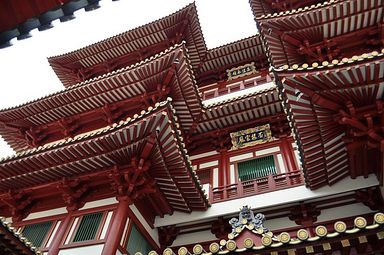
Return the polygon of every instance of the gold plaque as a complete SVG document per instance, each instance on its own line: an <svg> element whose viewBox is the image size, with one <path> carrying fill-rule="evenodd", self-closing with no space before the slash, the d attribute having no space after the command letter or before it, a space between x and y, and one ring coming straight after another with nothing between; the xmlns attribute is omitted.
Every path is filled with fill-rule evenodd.
<svg viewBox="0 0 384 255"><path fill-rule="evenodd" d="M251 63L236 67L231 69L227 69L227 72L228 80L231 80L246 76L257 73L256 72L256 68L254 62L251 62Z"/></svg>

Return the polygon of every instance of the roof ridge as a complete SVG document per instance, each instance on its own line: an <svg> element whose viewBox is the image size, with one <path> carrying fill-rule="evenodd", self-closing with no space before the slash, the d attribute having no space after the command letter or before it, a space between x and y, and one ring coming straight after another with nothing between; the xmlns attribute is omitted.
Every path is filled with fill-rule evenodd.
<svg viewBox="0 0 384 255"><path fill-rule="evenodd" d="M129 66L107 73L79 83L73 85L65 88L61 90L57 91L41 97L28 101L24 103L2 109L0 109L0 114L4 112L14 110L14 109L29 105L34 103L65 92L71 90L75 89L84 85L89 84L103 78L109 77L109 76L121 73L125 71L128 71L146 64L151 61L157 60L158 59L172 51L178 48L185 48L185 41L183 41L179 44L176 44L168 48L161 52Z"/></svg>
<svg viewBox="0 0 384 255"><path fill-rule="evenodd" d="M264 14L258 17L256 17L256 20L264 20L278 18L285 17L290 15L294 15L305 12L314 11L318 9L325 7L323 6L328 6L334 4L340 3L344 3L344 1L338 0L330 0L322 3L319 3L308 6L297 8L299 9L294 9L286 11L275 12L275 13Z"/></svg>
<svg viewBox="0 0 384 255"><path fill-rule="evenodd" d="M305 63L300 66L298 64L294 64L290 66L288 65L284 65L280 67L271 67L273 71L279 72L283 72L288 71L288 72L297 71L321 71L321 69L337 67L341 67L350 64L354 64L358 62L380 58L384 56L384 47L380 52L378 51L374 51L353 56L349 58L343 58L341 61L337 59L332 60L330 64L328 61L324 61L320 64L317 62L313 62L310 67L309 63Z"/></svg>
<svg viewBox="0 0 384 255"><path fill-rule="evenodd" d="M187 11L190 9L195 9L197 13L197 11L196 6L194 1L186 6L177 10L170 14L165 16L136 27L124 32L122 32L113 36L107 38L82 47L72 51L61 54L56 55L46 58L49 60L48 61L57 59L58 58L72 54L82 51L87 48L90 48L98 44L106 42L111 39L114 38L127 34L133 31L138 30L167 18L169 18L174 15L178 13L183 11Z"/></svg>
<svg viewBox="0 0 384 255"><path fill-rule="evenodd" d="M84 140L88 138L96 136L109 131L115 130L133 123L152 113L169 104L172 100L172 98L166 98L168 99L159 103L156 103L154 107L148 107L147 110L142 110L139 114L135 114L131 117L128 117L124 120L119 121L119 123L115 123L109 126L104 127L90 132L77 135L73 138L69 138L63 141L63 140L58 141L48 144L43 145L38 147L26 150L20 152L0 159L0 164L13 160L21 158L39 152L43 152L52 149L60 147L63 145L67 145L76 142Z"/></svg>
<svg viewBox="0 0 384 255"><path fill-rule="evenodd" d="M241 41L245 41L249 39L260 37L261 35L260 33L256 33L256 34L245 37L231 42L226 43L222 45L211 48L207 50L207 54L208 54L213 51L220 50L220 49L233 44L243 42Z"/></svg>
<svg viewBox="0 0 384 255"><path fill-rule="evenodd" d="M219 106L233 102L239 100L244 99L257 95L272 91L277 89L276 84L274 87L268 88L263 89L263 90L251 92L247 94L241 95L228 99L218 102L205 105L203 104L205 110L210 110L213 108L217 108L215 107Z"/></svg>

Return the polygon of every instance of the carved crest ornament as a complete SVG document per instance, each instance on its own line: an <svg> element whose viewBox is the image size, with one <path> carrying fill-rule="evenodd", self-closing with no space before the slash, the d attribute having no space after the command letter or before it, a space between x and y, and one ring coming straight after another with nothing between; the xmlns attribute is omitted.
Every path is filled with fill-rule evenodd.
<svg viewBox="0 0 384 255"><path fill-rule="evenodd" d="M273 234L268 228L264 227L263 223L265 222L265 215L261 213L254 213L249 206L243 206L240 210L238 218L231 218L229 222L232 228L232 231L228 236L229 239L233 239L235 238L246 228L251 231L255 233L259 234L263 236L267 236L273 239L277 238L273 236Z"/></svg>

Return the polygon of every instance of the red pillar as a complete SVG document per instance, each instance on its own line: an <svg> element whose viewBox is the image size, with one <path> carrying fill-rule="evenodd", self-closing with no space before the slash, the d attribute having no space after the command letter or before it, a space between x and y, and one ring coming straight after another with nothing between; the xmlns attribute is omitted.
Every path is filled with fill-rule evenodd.
<svg viewBox="0 0 384 255"><path fill-rule="evenodd" d="M126 222L128 218L129 207L130 203L128 198L121 198L120 200L119 198L119 203L114 216L110 225L107 237L102 253L102 255L115 255L122 237Z"/></svg>
<svg viewBox="0 0 384 255"><path fill-rule="evenodd" d="M291 172L297 170L298 170L298 166L296 162L294 152L291 143L288 138L289 137L281 137L279 138L280 142L280 150L287 168L287 172Z"/></svg>
<svg viewBox="0 0 384 255"><path fill-rule="evenodd" d="M219 186L225 186L230 184L229 161L228 163L227 150L225 149L221 150L220 149L220 153L219 172Z"/></svg>
<svg viewBox="0 0 384 255"><path fill-rule="evenodd" d="M58 255L60 246L65 240L66 236L67 230L70 226L72 215L72 211L69 211L65 218L61 221L60 225L49 247L48 255Z"/></svg>

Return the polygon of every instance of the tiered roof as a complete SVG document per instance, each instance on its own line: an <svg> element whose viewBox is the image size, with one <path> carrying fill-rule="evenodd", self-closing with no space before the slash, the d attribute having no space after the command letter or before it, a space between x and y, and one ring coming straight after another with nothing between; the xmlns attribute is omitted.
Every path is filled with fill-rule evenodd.
<svg viewBox="0 0 384 255"><path fill-rule="evenodd" d="M19 233L16 230L11 223L7 222L5 218L1 217L0 220L0 250L1 254L14 255L38 255L42 254L35 246Z"/></svg>
<svg viewBox="0 0 384 255"><path fill-rule="evenodd" d="M158 20L91 45L72 52L57 56L48 58L50 64L66 88L77 83L141 61L154 55L184 40L189 52L189 57L192 67L197 67L203 59L207 50L201 30L195 4L193 3L184 8L168 16Z"/></svg>
<svg viewBox="0 0 384 255"><path fill-rule="evenodd" d="M375 118L380 117L375 114L376 105L384 96L383 75L384 65L384 52L373 52L341 61L326 62L321 65L316 63L311 66L305 65L301 66L295 65L290 67L275 69L280 87L294 128L298 139L302 154L303 164L309 186L313 188L327 184L331 184L348 175L355 177L359 175L367 176L370 172L378 173L380 168L378 164L382 157L374 151L368 150L370 147L358 146L359 150L352 153L366 157L363 164L360 157L356 162L348 151L348 145L351 138L347 123L344 123L342 119L348 115L348 105L352 105L356 112L351 114L360 120L367 111ZM368 135L364 136L364 129L360 135L368 142L373 138ZM302 97L298 97L298 93L302 93ZM365 126L364 121L360 125Z"/></svg>
<svg viewBox="0 0 384 255"><path fill-rule="evenodd" d="M284 12L264 15L257 19L260 31L263 35L266 45L267 51L271 64L276 67L280 67L286 64L290 65L308 63L319 61L338 59L340 60L344 57L351 57L359 52L367 52L380 49L381 41L376 39L378 34L380 34L380 24L384 18L382 12L383 4L381 0L367 1L352 0L342 1L332 0L303 8L295 9ZM258 8L254 4L253 9Z"/></svg>
<svg viewBox="0 0 384 255"><path fill-rule="evenodd" d="M163 52L136 64L119 70L69 87L61 91L17 107L5 109L0 112L0 133L13 149L19 151L27 148L32 144L41 145L94 129L109 125L123 118L134 114L160 100L164 100L168 95L174 99L174 105L177 110L182 130L187 131L201 112L202 105L191 69L186 47L182 44L171 47ZM69 133L63 132L66 128Z"/></svg>
<svg viewBox="0 0 384 255"><path fill-rule="evenodd" d="M203 210L207 208L207 201L200 187L185 150L174 109L169 102L163 102L147 111L112 126L101 129L91 133L77 136L73 139L68 140L25 151L14 156L3 159L0 163L2 177L0 184L3 200L12 199L6 192L10 189L16 192L20 190L32 201L39 196L40 202L44 200L44 195L53 196L58 192L57 186L63 178L67 181L75 180L79 182L92 179L87 185L89 189L95 192L109 190L108 194L112 194L109 184L114 181L107 177L115 174L115 168L122 174L130 174L134 166L132 161L136 159L150 163L149 171L138 177L152 181L161 193L153 193L150 198L144 197L144 201L149 199L147 210L150 210L150 205L156 207L156 203L160 204L161 196L165 196L171 211L160 212L160 214L169 213L174 210L189 212L193 210ZM138 186L136 192L138 196L142 192ZM56 190L56 192L47 192L47 190ZM157 208L151 209L156 212Z"/></svg>
<svg viewBox="0 0 384 255"><path fill-rule="evenodd" d="M270 15L275 14L282 13L295 9L302 9L302 7L308 6L312 6L316 4L319 4L325 0L250 0L254 15L257 19L261 18L266 15Z"/></svg>

